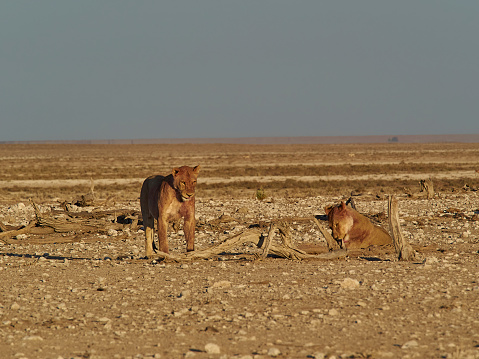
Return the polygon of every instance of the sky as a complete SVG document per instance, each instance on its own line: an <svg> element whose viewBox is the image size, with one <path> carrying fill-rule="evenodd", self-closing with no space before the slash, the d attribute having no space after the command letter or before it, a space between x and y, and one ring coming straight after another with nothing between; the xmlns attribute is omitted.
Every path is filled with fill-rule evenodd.
<svg viewBox="0 0 479 359"><path fill-rule="evenodd" d="M41 1L8 0L0 2L0 141L254 137L397 135L420 134L479 134L479 0L419 0L363 0L359 1L285 0L156 0L123 0Z"/></svg>

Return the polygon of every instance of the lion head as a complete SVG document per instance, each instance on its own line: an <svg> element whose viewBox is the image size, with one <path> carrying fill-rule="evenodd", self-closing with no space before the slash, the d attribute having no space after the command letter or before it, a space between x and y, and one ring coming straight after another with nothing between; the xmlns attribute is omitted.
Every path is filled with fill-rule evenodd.
<svg viewBox="0 0 479 359"><path fill-rule="evenodd" d="M187 166L183 166L178 168L174 168L172 172L173 176L173 187L178 193L181 200L186 202L190 200L194 197L197 178L200 169L199 165L193 168Z"/></svg>
<svg viewBox="0 0 479 359"><path fill-rule="evenodd" d="M335 240L340 241L345 240L354 223L354 219L344 202L341 202L341 204L337 206L330 206L325 208L325 211L328 217L329 225L332 231L332 235Z"/></svg>

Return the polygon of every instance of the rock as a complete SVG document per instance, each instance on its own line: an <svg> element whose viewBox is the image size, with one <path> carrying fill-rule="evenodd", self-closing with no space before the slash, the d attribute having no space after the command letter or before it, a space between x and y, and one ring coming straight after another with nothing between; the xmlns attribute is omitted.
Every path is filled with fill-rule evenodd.
<svg viewBox="0 0 479 359"><path fill-rule="evenodd" d="M189 290L185 290L181 291L178 297L180 299L185 299L185 298L190 296L191 295L191 291Z"/></svg>
<svg viewBox="0 0 479 359"><path fill-rule="evenodd" d="M39 336L33 335L31 336L25 336L23 339L23 340L28 341L43 341L43 338Z"/></svg>
<svg viewBox="0 0 479 359"><path fill-rule="evenodd" d="M16 311L20 309L20 305L19 304L15 302L16 303L13 303L10 307L10 309Z"/></svg>
<svg viewBox="0 0 479 359"><path fill-rule="evenodd" d="M217 344L213 343L208 343L205 345L205 349L206 353L211 354L220 354L220 348Z"/></svg>
<svg viewBox="0 0 479 359"><path fill-rule="evenodd" d="M401 349L408 349L418 347L418 342L416 340L412 340L407 342L401 346Z"/></svg>
<svg viewBox="0 0 479 359"><path fill-rule="evenodd" d="M219 281L214 283L211 287L214 288L227 288L231 287L231 283L230 281L222 280L224 281Z"/></svg>
<svg viewBox="0 0 479 359"><path fill-rule="evenodd" d="M341 288L348 289L355 289L359 287L360 286L360 282L357 280L350 278L346 278L340 283L341 287Z"/></svg>
<svg viewBox="0 0 479 359"><path fill-rule="evenodd" d="M329 315L331 316L335 316L339 314L339 311L333 308L334 309L330 309L328 312Z"/></svg>
<svg viewBox="0 0 479 359"><path fill-rule="evenodd" d="M428 257L427 259L426 257L425 264L428 265L434 264L438 263L438 259L435 257Z"/></svg>
<svg viewBox="0 0 479 359"><path fill-rule="evenodd" d="M108 236L109 236L113 237L118 236L118 231L117 231L113 229L109 229L108 232Z"/></svg>
<svg viewBox="0 0 479 359"><path fill-rule="evenodd" d="M272 357L276 357L280 355L281 355L281 351L277 348L273 347L268 349L267 355Z"/></svg>

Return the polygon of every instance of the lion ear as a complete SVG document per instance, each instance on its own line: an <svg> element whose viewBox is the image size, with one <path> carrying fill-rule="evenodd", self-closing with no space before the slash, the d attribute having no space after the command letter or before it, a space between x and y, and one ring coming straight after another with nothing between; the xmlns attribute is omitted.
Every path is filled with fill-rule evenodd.
<svg viewBox="0 0 479 359"><path fill-rule="evenodd" d="M180 169L178 168L174 168L172 171L173 176L176 177L177 175L180 171Z"/></svg>
<svg viewBox="0 0 479 359"><path fill-rule="evenodd" d="M198 174L200 170L200 165L198 165L193 168L193 172L196 174Z"/></svg>
<svg viewBox="0 0 479 359"><path fill-rule="evenodd" d="M344 201L341 201L340 208L341 210L345 210L346 208L346 203L345 205Z"/></svg>
<svg viewBox="0 0 479 359"><path fill-rule="evenodd" d="M326 214L327 216L332 209L334 207L331 205L329 206L324 207L324 210Z"/></svg>

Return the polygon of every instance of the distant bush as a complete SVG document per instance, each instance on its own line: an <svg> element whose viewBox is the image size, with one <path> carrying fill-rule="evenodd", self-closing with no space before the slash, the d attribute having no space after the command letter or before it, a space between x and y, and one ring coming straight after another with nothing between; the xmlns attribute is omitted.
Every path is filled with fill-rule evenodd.
<svg viewBox="0 0 479 359"><path fill-rule="evenodd" d="M265 199L266 197L265 193L263 188L260 188L256 190L256 194L255 195L256 199L261 201Z"/></svg>

